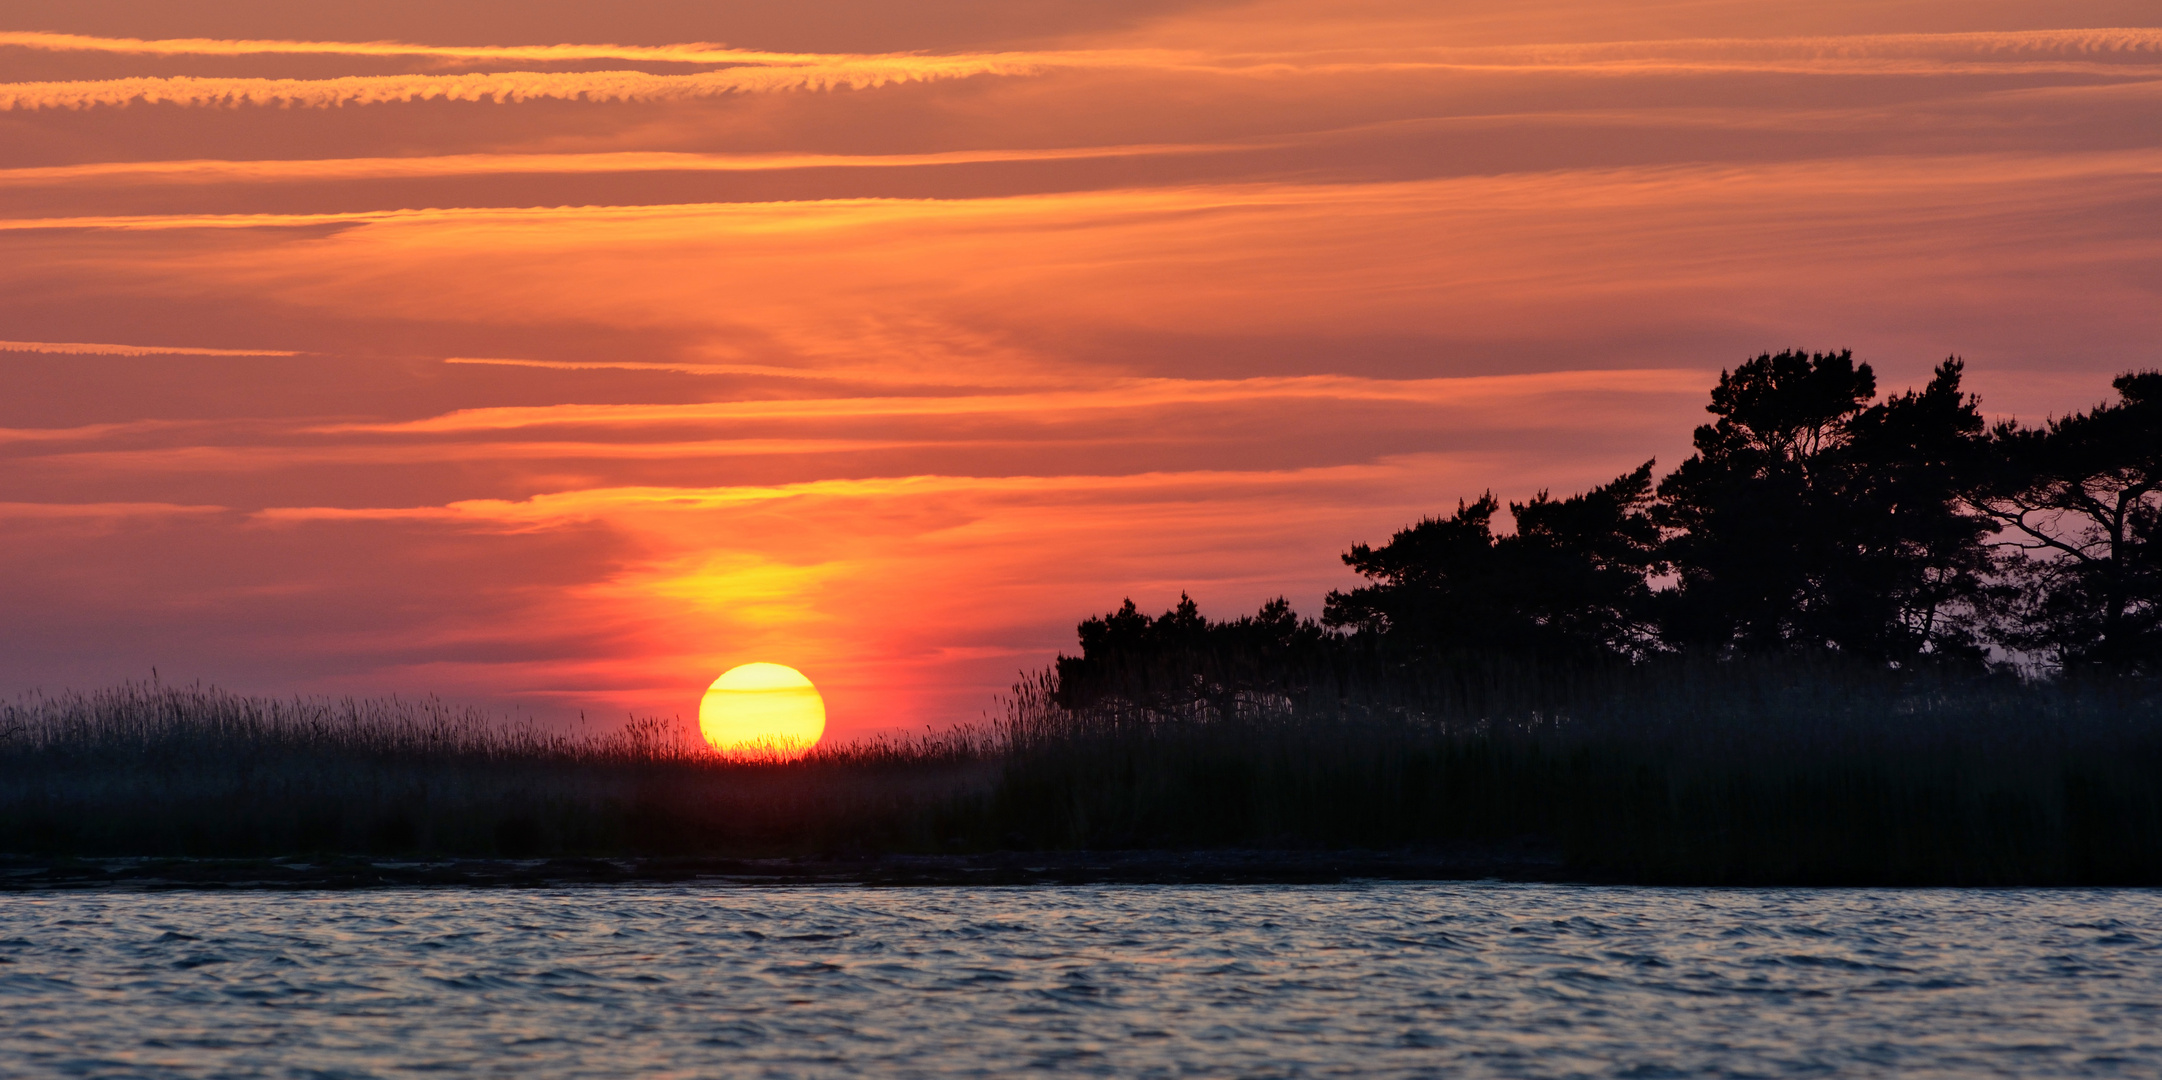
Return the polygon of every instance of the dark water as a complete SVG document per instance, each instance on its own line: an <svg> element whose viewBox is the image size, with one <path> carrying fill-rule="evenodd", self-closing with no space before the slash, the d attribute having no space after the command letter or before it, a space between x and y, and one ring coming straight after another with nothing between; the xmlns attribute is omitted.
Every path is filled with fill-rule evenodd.
<svg viewBox="0 0 2162 1080"><path fill-rule="evenodd" d="M548 891L9 895L0 899L0 1074L11 1076L359 1077L446 1073L531 1077L1103 1074L1122 1076L1691 1076L1886 1075L2154 1076L2162 1072L2162 894L2144 891L1707 891L1484 885L1144 887L925 890L606 888Z"/></svg>

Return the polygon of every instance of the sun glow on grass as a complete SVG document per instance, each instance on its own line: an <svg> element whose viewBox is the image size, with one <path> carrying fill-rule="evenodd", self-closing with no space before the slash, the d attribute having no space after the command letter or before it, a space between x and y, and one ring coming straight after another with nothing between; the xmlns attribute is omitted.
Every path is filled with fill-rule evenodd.
<svg viewBox="0 0 2162 1080"><path fill-rule="evenodd" d="M824 734L825 710L822 698L808 678L786 665L759 662L737 666L716 679L705 693L698 716L702 736L718 751L729 756L793 760L809 752Z"/></svg>

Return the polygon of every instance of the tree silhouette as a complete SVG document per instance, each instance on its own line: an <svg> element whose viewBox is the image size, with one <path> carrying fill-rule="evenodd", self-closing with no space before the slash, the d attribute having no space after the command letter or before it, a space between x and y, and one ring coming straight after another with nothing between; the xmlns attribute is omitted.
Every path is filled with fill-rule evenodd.
<svg viewBox="0 0 2162 1080"><path fill-rule="evenodd" d="M1867 364L1855 365L1851 352L1812 354L1791 351L1764 355L1722 374L1706 409L1720 419L1694 431L1695 454L1659 483L1656 519L1671 532L1666 552L1680 579L1668 602L1664 621L1669 637L1680 643L1723 651L1771 651L1808 638L1807 623L1821 599L1833 523L1824 519L1815 479L1819 452L1843 438L1845 425L1875 394L1875 375Z"/></svg>
<svg viewBox="0 0 2162 1080"><path fill-rule="evenodd" d="M1829 577L1817 627L1824 640L1846 651L1877 660L1906 661L1923 655L1979 661L1986 654L1985 621L1994 595L1992 550L1984 543L1990 524L1969 511L1966 496L1986 475L1988 455L1978 398L1961 392L1964 363L1955 357L1939 364L1926 388L1891 397L1847 421L1844 443L1826 454L1828 467L1817 474L1825 511L1834 515Z"/></svg>
<svg viewBox="0 0 2162 1080"><path fill-rule="evenodd" d="M1312 672L1325 661L1327 635L1314 621L1300 619L1281 596L1264 604L1254 616L1214 623L1202 616L1191 597L1183 593L1177 606L1154 619L1140 613L1130 597L1114 612L1085 620L1078 627L1081 656L1060 656L1055 663L1058 704L1078 709L1112 697L1166 713L1188 713L1206 704L1229 716L1246 699L1303 693Z"/></svg>
<svg viewBox="0 0 2162 1080"><path fill-rule="evenodd" d="M2068 670L2162 675L2162 372L2127 373L2113 381L2119 400L2030 429L2006 422L1992 431L1996 471L1975 504L2002 532L2001 545L2025 555L2019 566L2020 601L2001 632L2007 645L2050 658Z"/></svg>
<svg viewBox="0 0 2162 1080"><path fill-rule="evenodd" d="M1757 358L1723 374L1707 409L1721 419L1696 429L1694 455L1660 483L1654 516L1669 532L1664 554L1678 575L1678 586L1663 599L1665 632L1678 644L1731 653L1823 648L1891 662L1907 662L1925 654L1977 658L1980 599L1987 593L1988 551L1980 544L1987 527L1963 511L1962 497L1980 471L1983 424L1976 400L1960 391L1963 363L1954 357L1938 367L1928 387L1874 405L1876 376L1848 352L1812 354L1791 351Z"/></svg>
<svg viewBox="0 0 2162 1080"><path fill-rule="evenodd" d="M1877 401L1875 373L1848 352L1763 354L1721 375L1688 459L1654 486L1652 461L1580 495L1506 504L1514 531L1497 529L1504 504L1491 492L1401 529L1382 545L1355 544L1341 557L1367 584L1327 594L1322 622L1300 619L1280 597L1240 620L1210 623L1189 597L1155 619L1126 604L1079 625L1082 655L1057 660L1057 701L1072 709L1112 698L1166 714L1227 716L1366 680L1417 677L1480 657L1582 664L1680 651L1724 657L1779 652L1832 652L1883 666L1984 663L1996 646L2080 672L2162 675L2162 371L2118 377L2119 400L2030 429L2009 422L1988 430L1956 356L1938 364L1926 386Z"/></svg>
<svg viewBox="0 0 2162 1080"><path fill-rule="evenodd" d="M1651 462L1593 491L1556 501L1543 491L1530 502L1509 505L1517 527L1515 534L1496 536L1492 522L1501 505L1490 492L1446 518L1429 518L1397 533L1383 546L1355 545L1342 559L1374 584L1328 594L1323 623L1379 640L1404 659L1465 652L1509 652L1543 656L1640 655L1654 639L1648 620L1650 593L1645 579L1657 557L1658 530L1649 517Z"/></svg>

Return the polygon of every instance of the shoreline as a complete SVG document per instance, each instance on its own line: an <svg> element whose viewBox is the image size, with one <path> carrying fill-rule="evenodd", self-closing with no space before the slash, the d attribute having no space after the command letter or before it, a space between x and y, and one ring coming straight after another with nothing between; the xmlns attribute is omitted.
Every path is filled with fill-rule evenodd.
<svg viewBox="0 0 2162 1080"><path fill-rule="evenodd" d="M563 857L542 859L315 857L241 859L168 857L58 858L0 857L0 893L106 890L138 892L208 890L328 891L405 888L546 888L647 884L703 884L748 887L832 886L899 887L1191 884L1258 885L1335 884L1355 880L1442 881L1490 880L1547 883L1606 883L1567 870L1558 854L1530 846L1405 851L1222 849L1179 851L1006 851L960 855L823 856L761 859L694 857Z"/></svg>

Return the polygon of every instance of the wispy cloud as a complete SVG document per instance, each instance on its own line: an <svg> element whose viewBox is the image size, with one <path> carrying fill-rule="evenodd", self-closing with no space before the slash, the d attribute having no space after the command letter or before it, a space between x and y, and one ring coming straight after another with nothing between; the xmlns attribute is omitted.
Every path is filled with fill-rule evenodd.
<svg viewBox="0 0 2162 1080"><path fill-rule="evenodd" d="M653 46L583 44L448 46L389 41L357 42L198 38L148 39L40 32L0 32L0 45L47 51L83 51L138 55L187 56L318 55L370 57L419 57L474 61L550 61L631 60L704 64L764 63L822 64L841 56L907 57L910 53L864 54L827 54L738 49L715 43L684 43Z"/></svg>
<svg viewBox="0 0 2162 1080"><path fill-rule="evenodd" d="M795 66L746 66L689 74L656 74L639 71L536 72L347 76L323 79L191 77L142 77L107 80L0 84L0 111L128 105L134 103L216 107L265 106L317 108L436 100L508 103L540 99L655 102L788 90L863 89L891 84L996 75L1024 75L1041 69L1037 62L991 57L905 57Z"/></svg>
<svg viewBox="0 0 2162 1080"><path fill-rule="evenodd" d="M869 154L618 152L571 154L468 154L415 157L267 160L185 160L118 162L0 169L0 186L27 186L86 180L159 183L212 183L397 179L478 175L627 173L632 172L748 172L830 168L870 169L1208 154L1265 148L1276 143L1214 143L1210 144L1145 144L1036 149L999 149L903 154Z"/></svg>
<svg viewBox="0 0 2162 1080"><path fill-rule="evenodd" d="M305 214L211 214L74 216L68 217L0 219L0 230L11 231L58 229L99 229L136 230L293 228L406 219L436 219L445 216L446 210L417 210L341 212Z"/></svg>
<svg viewBox="0 0 2162 1080"><path fill-rule="evenodd" d="M0 502L0 519L83 519L102 520L122 518L217 514L225 512L227 508L220 506L145 502L57 503Z"/></svg>
<svg viewBox="0 0 2162 1080"><path fill-rule="evenodd" d="M441 362L450 365L527 368L560 371L629 371L721 376L730 375L829 382L838 381L878 384L915 385L922 381L915 374L896 372L873 365L851 368L809 368L726 362L613 360L563 361L510 358L450 357ZM966 380L970 385L1006 385L1030 379L1026 374L1014 373L1010 378L993 380L971 377Z"/></svg>
<svg viewBox="0 0 2162 1080"><path fill-rule="evenodd" d="M675 515L802 500L850 502L925 497L957 493L1038 495L1056 492L1087 492L1123 495L1187 491L1280 490L1397 476L1405 471L1398 463L1274 470L1204 470L1114 475L1010 476L923 475L809 481L789 484L704 487L625 486L546 493L518 500L494 499L463 500L436 506L382 507L273 506L250 515L260 522L387 520L441 521L523 528L549 527L608 518L624 512L658 512Z"/></svg>
<svg viewBox="0 0 2162 1080"><path fill-rule="evenodd" d="M1766 170L1755 166L1717 163L1629 168L1574 168L1355 185L1268 183L1210 184L967 199L849 198L752 202L561 206L449 207L279 214L154 214L0 218L0 230L89 229L139 230L289 228L366 223L425 226L456 224L510 228L578 222L615 227L640 223L670 232L691 226L738 235L878 223L965 219L986 221L1015 215L1108 216L1180 214L1236 207L1436 206L1443 201L1471 208L1581 206L1662 201L1681 191L1716 192L1729 199L1770 184L1782 192L1855 188L1912 193L1951 187L1983 188L2085 177L2148 176L2162 171L2162 149L2136 148L2048 155L1958 154L1856 158ZM463 363L534 362L465 357Z"/></svg>
<svg viewBox="0 0 2162 1080"><path fill-rule="evenodd" d="M2162 27L2114 27L2084 29L1803 36L1738 38L1718 37L1499 46L1481 50L1458 50L1465 53L1488 52L1495 55L1551 58L1561 60L1622 58L1633 55L1753 54L1832 58L1942 55L2049 56L2162 55Z"/></svg>
<svg viewBox="0 0 2162 1080"><path fill-rule="evenodd" d="M264 472L316 465L390 466L439 464L447 462L588 461L633 461L676 462L748 457L833 455L968 444L952 440L906 440L863 438L737 438L687 441L491 441L481 442L431 441L426 443L307 445L269 443L258 445L188 445L144 449L76 451L38 456L41 462L96 469L195 474ZM0 444L10 441L11 432L0 430Z"/></svg>
<svg viewBox="0 0 2162 1080"><path fill-rule="evenodd" d="M0 352L22 352L73 355L153 356L168 355L221 356L299 356L301 352L289 350L227 349L174 346L149 346L99 343L11 341L0 340Z"/></svg>
<svg viewBox="0 0 2162 1080"><path fill-rule="evenodd" d="M1493 404L1505 399L1564 393L1698 393L1706 373L1695 369L1555 371L1537 374L1401 380L1330 376L1206 380L1154 378L1104 380L1087 389L965 395L790 399L663 405L566 405L472 409L420 420L393 423L328 425L317 430L327 433L367 431L408 433L506 430L542 426L624 426L776 418L881 417L1005 414L1040 416L1091 410L1128 410L1266 400L1326 400L1464 405Z"/></svg>
<svg viewBox="0 0 2162 1080"><path fill-rule="evenodd" d="M2077 29L1883 34L1664 38L1470 46L1426 44L1417 36L1367 41L1357 48L1323 44L1296 51L1227 48L1212 50L1133 47L935 55L920 52L833 53L756 50L699 42L643 46L571 43L536 45L438 45L390 41L355 42L201 38L147 39L21 31L0 33L0 47L171 56L322 55L368 57L418 57L470 61L561 61L634 60L708 65L736 64L828 66L836 63L1008 59L1093 65L1266 62L1289 57L1341 57L1358 54L1420 55L1443 63L1566 63L1635 57L1746 54L1838 58L1960 54L2005 56L2162 54L2162 27L2098 27Z"/></svg>
<svg viewBox="0 0 2162 1080"><path fill-rule="evenodd" d="M544 99L598 102L660 102L773 91L853 89L984 76L1030 76L1056 69L1131 69L1267 76L1439 71L1526 71L1637 74L1732 72L1877 75L2001 72L2011 63L2025 70L2144 77L2155 67L2127 62L2162 57L2162 29L2114 28L2093 30L1750 39L1689 39L1476 48L1401 46L1324 53L1212 52L1141 48L1027 52L844 54L755 52L701 44L658 46L573 45L451 47L400 44L177 39L158 41L30 33L0 34L0 45L162 55L244 55L270 53L433 57L466 60L559 60L632 59L732 65L712 71L672 74L630 71L359 75L316 79L177 76L0 84L0 110L167 104L200 107L329 107L438 100L507 103Z"/></svg>

